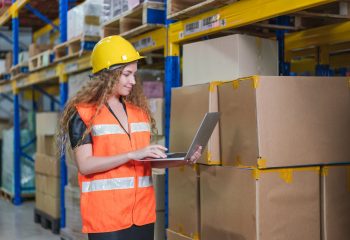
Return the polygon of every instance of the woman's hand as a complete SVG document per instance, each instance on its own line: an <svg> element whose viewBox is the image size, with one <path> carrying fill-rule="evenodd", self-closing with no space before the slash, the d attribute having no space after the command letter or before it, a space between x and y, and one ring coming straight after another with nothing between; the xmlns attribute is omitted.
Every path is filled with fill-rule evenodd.
<svg viewBox="0 0 350 240"><path fill-rule="evenodd" d="M142 149L136 151L130 152L128 154L129 159L142 160L142 159L153 158L165 158L166 156L165 152L168 149L161 145L150 145Z"/></svg>
<svg viewBox="0 0 350 240"><path fill-rule="evenodd" d="M186 159L186 164L191 165L195 164L199 158L200 158L202 154L201 155L202 150L202 146L198 146L196 151L194 153L190 158L191 159Z"/></svg>

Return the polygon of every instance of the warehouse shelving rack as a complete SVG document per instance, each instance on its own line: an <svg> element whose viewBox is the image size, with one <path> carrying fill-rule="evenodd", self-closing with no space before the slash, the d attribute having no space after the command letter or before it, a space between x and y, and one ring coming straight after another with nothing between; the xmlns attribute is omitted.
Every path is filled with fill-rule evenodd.
<svg viewBox="0 0 350 240"><path fill-rule="evenodd" d="M185 43L200 40L210 35L219 34L252 25L277 29L276 36L279 43L280 63L280 71L284 76L290 73L288 61L295 55L305 55L310 54L309 46L316 46L333 45L334 51L349 48L344 42L350 42L350 23L346 22L293 33L285 37L285 33L290 30L298 30L288 25L289 19L282 16L325 4L335 3L335 0L295 0L292 4L286 0L243 0L185 19L175 22L167 18L165 27L135 36L129 39L134 44L141 54L145 54L164 49L165 63L165 131L166 146L169 146L170 115L171 97L171 89L181 85L180 72L180 47ZM20 78L15 81L8 80L0 82L0 93L13 93L14 109L14 123L15 139L14 143L15 167L15 186L14 205L21 205L20 172L20 117L19 90L35 85L46 83L59 84L60 92L60 108L62 109L67 100L68 92L67 80L69 75L78 72L89 69L90 65L89 61L90 55L86 54L80 58L70 59L63 62L59 62ZM18 64L18 55L19 51L18 36L19 29L18 12L28 4L31 0L12 0L12 5L0 18L0 25L5 25L12 17L13 41L13 65ZM36 39L36 34L58 28L60 32L60 42L67 42L67 14L69 2L76 1L59 0L59 20L51 22L37 11L32 11L48 24L34 35ZM64 158L61 158L61 227L65 226L64 187L67 182L67 172ZM279 17L274 25L259 22L270 19ZM323 58L327 60L327 53L333 52L324 47ZM342 59L336 61L341 63ZM286 50L284 52L284 42Z"/></svg>

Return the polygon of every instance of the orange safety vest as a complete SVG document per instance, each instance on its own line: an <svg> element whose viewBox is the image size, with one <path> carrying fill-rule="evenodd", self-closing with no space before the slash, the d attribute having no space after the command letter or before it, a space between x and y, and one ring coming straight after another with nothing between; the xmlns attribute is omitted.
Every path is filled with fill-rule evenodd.
<svg viewBox="0 0 350 240"><path fill-rule="evenodd" d="M151 163L132 160L120 166L105 172L88 175L78 175L81 192L81 197L82 233L88 233L109 232L129 228L134 224L139 226L155 222L156 218L155 207L155 199L151 176ZM148 119L145 113L139 108L129 103L126 103L126 109L128 116L129 135L124 131L119 122L113 115L106 106L103 106L100 113L96 117L92 124L92 148L93 156L111 156L125 153L143 148L150 144L150 127ZM87 126L89 121L95 113L96 108L90 105L79 104L76 107L81 118Z"/></svg>

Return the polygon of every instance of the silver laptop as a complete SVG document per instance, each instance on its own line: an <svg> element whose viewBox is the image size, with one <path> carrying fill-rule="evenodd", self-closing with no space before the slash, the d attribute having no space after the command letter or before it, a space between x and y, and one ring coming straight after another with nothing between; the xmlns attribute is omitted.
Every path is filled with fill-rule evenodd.
<svg viewBox="0 0 350 240"><path fill-rule="evenodd" d="M202 146L202 151L204 150L213 131L219 119L219 112L208 112L204 117L199 127L187 152L166 153L167 157L165 158L149 158L141 160L142 161L161 161L182 160L186 160L190 158L194 153L196 150L198 146Z"/></svg>

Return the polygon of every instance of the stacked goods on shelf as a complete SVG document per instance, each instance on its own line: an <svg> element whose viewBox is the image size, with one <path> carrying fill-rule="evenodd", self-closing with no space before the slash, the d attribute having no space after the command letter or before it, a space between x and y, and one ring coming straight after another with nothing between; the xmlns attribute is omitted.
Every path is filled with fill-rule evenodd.
<svg viewBox="0 0 350 240"><path fill-rule="evenodd" d="M183 45L183 86L205 83L212 81L223 81L236 79L242 77L253 75L264 75L273 76L278 75L278 54L277 41L245 35L236 34L219 38L187 44Z"/></svg>
<svg viewBox="0 0 350 240"><path fill-rule="evenodd" d="M156 221L154 231L154 239L157 240L164 240L165 238L165 170L163 169L152 169L152 180L155 191L156 201Z"/></svg>
<svg viewBox="0 0 350 240"><path fill-rule="evenodd" d="M66 227L63 229L61 229L61 237L64 239L73 239L86 240L88 235L81 233L82 228L82 224L80 208L80 190L78 182L78 169L75 160L74 153L69 144L67 144L66 153L66 161L67 169L68 183L65 188L65 196L66 218Z"/></svg>
<svg viewBox="0 0 350 240"><path fill-rule="evenodd" d="M6 71L5 66L5 60L1 59L0 60L0 74L3 73L7 72Z"/></svg>
<svg viewBox="0 0 350 240"><path fill-rule="evenodd" d="M57 151L55 136L57 127L58 113L54 112L43 112L36 114L36 126L37 146L37 150L35 162L36 184L36 200L35 219L38 223L41 218L41 223L45 219L51 223L51 228L54 233L58 233L59 228L60 210L60 160L56 157Z"/></svg>
<svg viewBox="0 0 350 240"><path fill-rule="evenodd" d="M338 240L344 240L348 239L350 232L349 226L350 222L350 218L348 214L346 214L350 212L350 165L343 165L339 166L328 166L322 167L321 191L322 193L321 197L322 209L322 224L323 228L322 233L322 239L327 240L337 239Z"/></svg>
<svg viewBox="0 0 350 240"><path fill-rule="evenodd" d="M128 11L131 10L136 7L142 3L147 2L164 2L164 0L110 0L111 4L110 6L111 8L111 12L110 10L111 17L109 18L114 18L119 16Z"/></svg>
<svg viewBox="0 0 350 240"><path fill-rule="evenodd" d="M14 179L14 132L13 128L2 131L2 141L3 143L2 148L1 185L1 190L8 194L12 198L14 195L15 190ZM35 187L34 164L32 160L22 156L20 160L21 172L21 194L23 197L28 196L33 196ZM20 136L21 145L24 145L30 142L33 138L33 134L30 130L26 129L22 129ZM26 155L31 157L34 155L35 149L34 145L31 145L22 150Z"/></svg>
<svg viewBox="0 0 350 240"><path fill-rule="evenodd" d="M111 19L103 24L102 36L105 37L113 35L120 35L129 38L140 34L163 26L165 22L165 18L164 1L156 1L120 0L112 0L111 11Z"/></svg>
<svg viewBox="0 0 350 240"><path fill-rule="evenodd" d="M85 71L77 74L73 74L69 75L68 80L68 98L70 98L76 94L86 82L90 79L89 76L91 73L91 71Z"/></svg>
<svg viewBox="0 0 350 240"><path fill-rule="evenodd" d="M151 113L153 117L156 122L157 133L152 136L152 143L164 145L164 137L165 133L164 124L164 92L163 82L164 76L164 71L159 70L141 69L137 71L139 77L142 82L142 86L144 95L148 98L148 102Z"/></svg>
<svg viewBox="0 0 350 240"><path fill-rule="evenodd" d="M70 40L76 37L89 36L100 36L100 17L102 14L102 0L88 0L83 3L75 7L68 11L68 31L67 35L69 41Z"/></svg>

